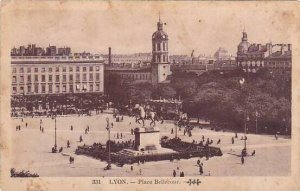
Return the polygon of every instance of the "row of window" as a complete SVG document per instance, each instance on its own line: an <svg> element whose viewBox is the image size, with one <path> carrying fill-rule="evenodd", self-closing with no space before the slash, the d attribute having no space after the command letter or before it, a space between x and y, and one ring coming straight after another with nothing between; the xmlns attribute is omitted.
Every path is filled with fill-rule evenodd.
<svg viewBox="0 0 300 191"><path fill-rule="evenodd" d="M80 72L80 71L84 72L91 71L89 72L94 71L94 67L92 66L87 67L85 66L79 67L81 66L76 66L76 68L72 66L67 66L69 67L42 67L40 68L36 67L32 68L33 67L22 68L24 67L19 68L19 73L24 73L26 69L27 73L31 73L32 70L37 73L38 72L46 72L47 69L50 73L54 71L56 72L60 72L62 69L62 72L66 72L68 68L69 73L70 72L73 72L73 68L76 72ZM100 67L99 66L95 66L95 71L99 71L100 69ZM15 67L13 67L13 73L17 73L17 68Z"/></svg>
<svg viewBox="0 0 300 191"><path fill-rule="evenodd" d="M38 84L36 84L32 86L30 85L26 86L27 88L26 92L24 89L24 86L20 86L19 89L21 93L25 93L25 92L29 93L62 93L60 92L66 93L67 91L67 85L63 85L57 84L56 85L50 84L47 85L43 84L42 83L40 87ZM98 82L96 85L92 84L86 85L88 84L83 84L83 86L80 86L79 84L75 86L72 84L69 85L69 89L68 92L87 92L100 91L100 85ZM17 92L17 87L15 86L13 86L13 94L16 94ZM46 88L47 88L47 92L46 92ZM61 90L59 89L62 88ZM42 89L39 89L40 88Z"/></svg>
<svg viewBox="0 0 300 191"><path fill-rule="evenodd" d="M40 76L41 82L46 82L46 75L42 75ZM94 76L93 73L90 73L89 76L89 81L93 81L94 80ZM87 74L82 74L82 81L87 81ZM60 75L55 75L55 82L60 82ZM34 75L34 82L38 82L39 80L39 75ZM53 80L53 75L48 75L48 82L52 82ZM63 82L67 82L67 75L62 75L62 80ZM31 82L32 81L32 77L31 75L27 75L27 82ZM100 74L98 73L96 73L96 77L95 79L96 81L100 81ZM78 81L79 82L81 80L80 75L81 74L76 74L76 81ZM19 82L22 83L24 83L24 76L20 76L19 78ZM17 83L17 76L13 76L12 81L13 83ZM73 80L73 74L70 74L69 77L68 81L72 82Z"/></svg>
<svg viewBox="0 0 300 191"><path fill-rule="evenodd" d="M289 67L289 63L287 62L266 62L266 64L270 67ZM247 66L253 67L257 67L258 66L262 67L263 65L262 63L256 64L258 63L251 63L249 60L247 63ZM245 65L244 61L243 63L241 62L239 63L240 67L242 65L244 66Z"/></svg>
<svg viewBox="0 0 300 191"><path fill-rule="evenodd" d="M259 67L257 66L262 67L263 65L263 63L258 63L260 64L256 63L249 63L245 64L244 62L242 63L241 61L239 65L242 66L246 66L244 65L252 67Z"/></svg>
<svg viewBox="0 0 300 191"><path fill-rule="evenodd" d="M272 66L284 66L288 67L289 65L289 63L287 62L268 62L266 63L270 66L274 65Z"/></svg>
<svg viewBox="0 0 300 191"><path fill-rule="evenodd" d="M161 42L163 43L153 43L152 48L153 46L153 51L161 51L159 50L167 51L168 47L167 43L165 42Z"/></svg>
<svg viewBox="0 0 300 191"><path fill-rule="evenodd" d="M168 62L168 56L164 55L154 55L153 57L154 61L158 63L162 61L163 62Z"/></svg>
<svg viewBox="0 0 300 191"><path fill-rule="evenodd" d="M150 80L151 79L150 75L146 74L122 74L122 76L121 74L122 78L127 78L139 80Z"/></svg>

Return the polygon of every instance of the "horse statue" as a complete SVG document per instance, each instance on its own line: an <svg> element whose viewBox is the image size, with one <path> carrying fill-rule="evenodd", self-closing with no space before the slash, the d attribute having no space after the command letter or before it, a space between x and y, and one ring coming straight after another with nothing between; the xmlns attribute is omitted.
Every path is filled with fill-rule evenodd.
<svg viewBox="0 0 300 191"><path fill-rule="evenodd" d="M140 124L140 120L142 120L143 126L144 128L145 124L145 120L151 120L150 125L156 126L154 125L156 125L156 121L158 121L161 119L158 116L157 112L152 111L152 109L148 106L147 105L146 109L142 106L138 105L134 108L137 109L138 109L139 113L140 114L136 116L136 122ZM164 122L162 118L161 123L162 124Z"/></svg>
<svg viewBox="0 0 300 191"><path fill-rule="evenodd" d="M140 105L136 105L135 109L138 109L139 111L139 115L136 116L136 123L137 121L140 125L140 120L142 120L143 126L143 128L145 124L144 120L146 119L146 113L144 107Z"/></svg>

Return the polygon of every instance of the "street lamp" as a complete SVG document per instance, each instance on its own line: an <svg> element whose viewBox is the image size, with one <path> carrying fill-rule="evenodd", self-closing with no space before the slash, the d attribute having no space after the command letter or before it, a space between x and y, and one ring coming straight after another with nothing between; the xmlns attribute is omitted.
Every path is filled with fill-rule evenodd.
<svg viewBox="0 0 300 191"><path fill-rule="evenodd" d="M54 116L55 124L55 139L54 148L52 152L55 153L57 152L57 142L56 129L56 112ZM56 100L54 100L55 106L56 104Z"/></svg>
<svg viewBox="0 0 300 191"><path fill-rule="evenodd" d="M247 148L246 144L247 146L246 140L247 142L246 138L247 122L248 118L246 109L245 107L244 116L245 114L244 119L244 147L243 152L246 156L247 152ZM245 82L245 80L243 77L240 81L239 79L239 83L241 84L242 88ZM246 102L245 105L246 107Z"/></svg>
<svg viewBox="0 0 300 191"><path fill-rule="evenodd" d="M106 129L108 130L108 145L107 143L108 149L108 159L107 163L109 164L105 167L105 170L109 170L111 169L111 165L110 150L110 130L112 127L110 124L108 116L106 119L107 125Z"/></svg>
<svg viewBox="0 0 300 191"><path fill-rule="evenodd" d="M258 119L258 115L259 117L258 111L255 111L255 115L256 119L255 117L256 127L256 134L258 134L258 123L257 125Z"/></svg>
<svg viewBox="0 0 300 191"><path fill-rule="evenodd" d="M57 149L57 143L56 130L56 115L55 117L55 142L54 147L56 151Z"/></svg>

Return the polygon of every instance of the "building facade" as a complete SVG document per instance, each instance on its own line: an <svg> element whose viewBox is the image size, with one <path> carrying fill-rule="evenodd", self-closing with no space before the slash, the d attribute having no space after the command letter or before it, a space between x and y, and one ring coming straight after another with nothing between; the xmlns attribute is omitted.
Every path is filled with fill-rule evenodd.
<svg viewBox="0 0 300 191"><path fill-rule="evenodd" d="M250 72L255 73L261 68L267 68L276 71L286 72L284 71L291 72L291 54L292 56L291 44L276 44L268 43L264 45L260 44L250 44L248 41L246 32L243 32L242 38L237 48L237 54L236 61L238 66L242 68L246 72Z"/></svg>
<svg viewBox="0 0 300 191"><path fill-rule="evenodd" d="M159 17L159 21L157 24L157 31L153 33L152 38L152 82L153 84L160 83L166 81L168 76L171 74L169 58L168 53L168 35L163 30L163 24Z"/></svg>
<svg viewBox="0 0 300 191"><path fill-rule="evenodd" d="M88 57L75 57L70 55L68 56L11 56L11 62L12 72L11 76L12 80L12 95L53 95L58 94L81 93L104 93L104 64L102 57L98 55L91 55Z"/></svg>

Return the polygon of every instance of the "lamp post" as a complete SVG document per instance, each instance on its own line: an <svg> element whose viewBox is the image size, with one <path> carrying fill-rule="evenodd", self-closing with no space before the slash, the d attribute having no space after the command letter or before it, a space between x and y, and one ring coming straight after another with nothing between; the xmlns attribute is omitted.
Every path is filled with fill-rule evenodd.
<svg viewBox="0 0 300 191"><path fill-rule="evenodd" d="M55 153L57 152L57 139L56 126L56 112L54 116L55 128L55 139L54 148L52 152ZM56 100L54 100L55 108L56 106Z"/></svg>
<svg viewBox="0 0 300 191"><path fill-rule="evenodd" d="M109 121L109 120L108 116L106 119L107 125L106 129L108 130L108 142L107 147L108 145L108 159L107 163L109 164L105 167L105 170L109 170L111 169L111 165L110 150L110 129L112 128Z"/></svg>
<svg viewBox="0 0 300 191"><path fill-rule="evenodd" d="M246 109L245 107L244 116L245 114L244 121L244 149L243 149L245 156L247 153L247 145L246 140L247 142L246 138L247 122L248 118ZM240 81L239 79L239 83L241 84L242 88L245 82L245 80L243 77ZM246 107L246 102L245 105Z"/></svg>
<svg viewBox="0 0 300 191"><path fill-rule="evenodd" d="M56 130L56 115L55 117L55 142L54 147L56 151L57 149L57 143Z"/></svg>
<svg viewBox="0 0 300 191"><path fill-rule="evenodd" d="M178 122L179 120L179 116L180 118L179 111L178 104L175 99L176 109L177 114L178 118ZM177 125L179 125L175 123L175 137L177 140Z"/></svg>
<svg viewBox="0 0 300 191"><path fill-rule="evenodd" d="M255 117L256 129L256 134L258 134L258 123L257 125L258 119L258 115L259 115L257 111L256 110L255 115L256 119Z"/></svg>

